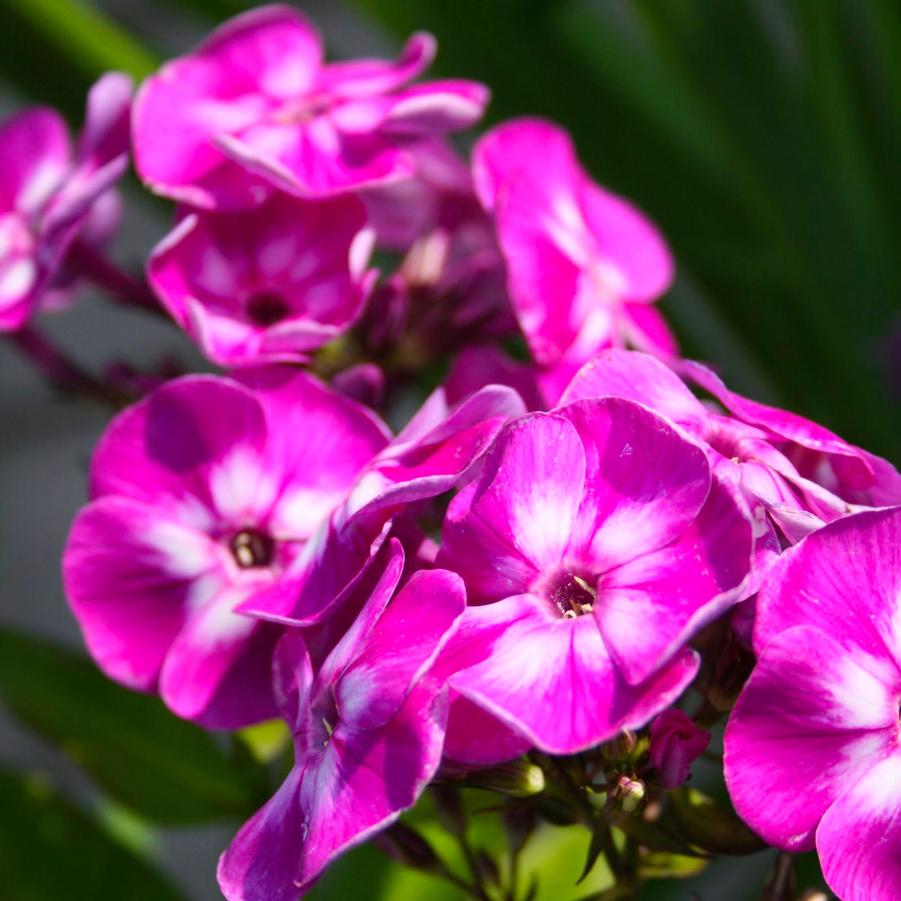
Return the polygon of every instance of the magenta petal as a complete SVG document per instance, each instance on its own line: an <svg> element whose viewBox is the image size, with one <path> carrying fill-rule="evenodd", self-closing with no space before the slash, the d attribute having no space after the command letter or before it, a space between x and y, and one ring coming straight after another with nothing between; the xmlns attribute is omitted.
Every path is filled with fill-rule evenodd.
<svg viewBox="0 0 901 901"><path fill-rule="evenodd" d="M266 461L269 468L280 476L278 499L270 513L270 527L276 535L285 534L296 538L312 535L344 499L360 472L385 445L389 433L387 427L372 411L338 393L301 370L287 367L268 367L242 370L234 378L253 391L266 413L267 425ZM307 435L309 440L300 442L297 435Z"/></svg>
<svg viewBox="0 0 901 901"><path fill-rule="evenodd" d="M871 654L901 660L901 630L897 628L899 598L901 594L901 508L859 512L827 525L781 556L770 571L758 598L754 643L757 650L762 650L776 634L795 625L817 626L848 648L859 647Z"/></svg>
<svg viewBox="0 0 901 901"><path fill-rule="evenodd" d="M461 630L461 661L465 659L466 646L475 640L482 660L453 675L450 686L547 752L566 754L584 750L615 735L624 725L636 728L673 701L693 677L698 663L677 660L678 676L665 670L645 685L632 688L625 685L611 662L593 617L587 616L565 621L548 609L544 601L524 595L469 610L470 623Z"/></svg>
<svg viewBox="0 0 901 901"><path fill-rule="evenodd" d="M336 690L336 701L342 722L356 729L373 729L381 726L396 713L411 688L434 661L451 634L466 605L465 589L459 575L442 570L417 572L386 608L377 622L359 644L354 658L343 671Z"/></svg>
<svg viewBox="0 0 901 901"><path fill-rule="evenodd" d="M737 813L769 843L794 851L811 849L818 821L834 800L894 747L897 713L891 681L898 678L892 663L860 653L852 658L832 637L817 629L799 626L776 636L768 645L732 711L725 738L725 776Z"/></svg>
<svg viewBox="0 0 901 901"><path fill-rule="evenodd" d="M506 193L511 183L524 178L536 193L536 199L549 204L553 192L572 193L578 179L579 169L572 144L563 130L547 121L535 118L524 118L506 122L490 131L476 143L473 153L473 174L476 191L483 206L490 211L506 202Z"/></svg>
<svg viewBox="0 0 901 901"><path fill-rule="evenodd" d="M629 400L608 398L576 401L554 411L556 416L563 417L573 424L583 443L586 462L585 489L573 542L573 550L590 556L595 569L603 571L655 550L676 539L693 523L707 498L711 483L710 469L705 452L660 416Z"/></svg>
<svg viewBox="0 0 901 901"><path fill-rule="evenodd" d="M44 108L33 108L24 111L6 121L0 128L0 208L4 211L17 211L29 215L35 213L57 186L69 167L71 150L69 135L64 120L55 110Z"/></svg>
<svg viewBox="0 0 901 901"><path fill-rule="evenodd" d="M278 125L258 124L244 130L240 137L223 133L216 140L216 146L229 158L283 191L303 198L324 198L359 188L390 184L415 175L415 164L411 155L397 148L378 132L351 134L340 132L330 117L320 116L305 125L289 128Z"/></svg>
<svg viewBox="0 0 901 901"><path fill-rule="evenodd" d="M360 590L367 589L368 593L361 609L322 665L317 678L324 684L334 684L340 680L345 669L353 663L361 647L382 616L397 587L402 576L405 562L405 553L402 545L397 539L391 538L383 551L376 580L369 591L369 579L360 584ZM373 569L368 578L374 578L377 572Z"/></svg>
<svg viewBox="0 0 901 901"><path fill-rule="evenodd" d="M677 340L664 315L654 306L645 302L626 302L623 309L622 326L624 343L641 351L652 355L669 363L675 362L679 357L679 348Z"/></svg>
<svg viewBox="0 0 901 901"><path fill-rule="evenodd" d="M129 127L129 116L133 87L132 81L126 74L110 71L100 78L89 90L85 121L77 152L79 166L92 168L101 166L118 156L127 154L130 140Z"/></svg>
<svg viewBox="0 0 901 901"><path fill-rule="evenodd" d="M901 756L896 749L894 753L873 765L854 782L846 784L845 789L824 815L816 834L816 845L825 878L830 888L844 901L893 901L901 896L901 806Z"/></svg>
<svg viewBox="0 0 901 901"><path fill-rule="evenodd" d="M612 260L625 280L624 296L631 301L652 301L668 290L674 274L674 264L663 238L650 222L628 202L586 181L580 193L581 206L586 223L603 257Z"/></svg>
<svg viewBox="0 0 901 901"><path fill-rule="evenodd" d="M202 608L190 615L168 651L160 676L160 693L167 706L182 718L198 721L211 728L233 729L270 718L277 712L272 692L272 653L275 643L276 629L234 612L247 590L223 586L216 595L206 600Z"/></svg>
<svg viewBox="0 0 901 901"><path fill-rule="evenodd" d="M608 349L600 353L580 369L564 393L561 404L590 397L616 396L636 401L668 417L694 434L702 435L707 413L702 404L670 368L655 358L643 353L618 349Z"/></svg>
<svg viewBox="0 0 901 901"><path fill-rule="evenodd" d="M167 522L151 507L127 498L103 498L87 506L74 521L63 559L63 576L68 600L81 627L91 655L108 676L131 687L148 690L156 687L158 674L170 646L185 622L187 601L194 578L216 564L217 558L210 541L178 524Z"/></svg>
<svg viewBox="0 0 901 901"><path fill-rule="evenodd" d="M211 376L187 376L167 384L116 417L99 443L93 458L91 488L93 495L117 494L158 504L164 496L187 501L186 488L197 498L211 504L209 481L211 468L237 449L244 449L249 456L258 456L264 446L266 427L263 409L250 391L229 380Z"/></svg>
<svg viewBox="0 0 901 901"><path fill-rule="evenodd" d="M482 117L490 95L488 89L479 83L460 80L431 81L408 88L394 97L389 107L383 128L386 133L415 136L465 129L476 123Z"/></svg>
<svg viewBox="0 0 901 901"><path fill-rule="evenodd" d="M714 481L708 500L695 522L673 543L627 562L603 576L600 583L596 614L609 652L629 682L635 684L645 680L695 633L741 599L750 568L754 539L750 515L719 482Z"/></svg>
<svg viewBox="0 0 901 901"><path fill-rule="evenodd" d="M203 207L213 207L225 202L233 206L252 206L259 200L252 180L226 162L212 142L216 136L246 128L268 110L272 98L289 99L308 91L320 68L322 51L319 36L304 16L287 5L271 5L237 16L218 29L191 55L170 62L144 83L136 98L133 119L133 138L136 167L140 176L157 192Z"/></svg>
<svg viewBox="0 0 901 901"><path fill-rule="evenodd" d="M185 218L152 254L148 268L149 280L168 311L214 362L231 366L271 360L295 360L348 329L361 313L370 278L365 270L365 256L356 253L365 219L363 207L355 198L347 197L319 203L279 195L252 210L225 215L196 213Z"/></svg>
<svg viewBox="0 0 901 901"><path fill-rule="evenodd" d="M417 77L428 67L435 55L437 43L434 37L426 32L417 32L408 39L397 61L370 59L331 63L321 69L316 86L332 96L344 99L376 96L391 92Z"/></svg>
<svg viewBox="0 0 901 901"><path fill-rule="evenodd" d="M488 766L512 760L527 752L531 747L530 741L468 699L452 691L444 747L444 758L455 763L482 766Z"/></svg>
<svg viewBox="0 0 901 901"><path fill-rule="evenodd" d="M300 790L303 774L301 770L293 769L272 799L244 825L219 860L217 875L220 888L227 901L296 901L298 894L298 877L301 867L299 856L306 835L306 817L300 802Z"/></svg>
<svg viewBox="0 0 901 901"><path fill-rule="evenodd" d="M842 485L847 489L867 489L874 482L874 475L870 455L848 443L822 426L796 414L750 400L730 391L716 374L706 367L693 361L683 361L682 366L684 372L699 385L708 391L736 417L748 423L767 430L806 449L828 455ZM893 502L901 501L901 494L898 490L899 476L886 461L881 461L892 472L895 491Z"/></svg>
<svg viewBox="0 0 901 901"><path fill-rule="evenodd" d="M446 703L435 695L435 687L421 682L408 696L402 708L381 730L339 733L337 729L329 747L321 756L307 765L301 789L301 804L306 815L307 830L301 851L301 867L298 882L302 890L308 887L335 856L351 846L361 843L394 820L405 809L412 806L436 771L440 761L446 716Z"/></svg>
<svg viewBox="0 0 901 901"><path fill-rule="evenodd" d="M444 525L444 541L439 562L462 574L474 600L495 600L528 590L543 569L555 569L564 558L575 523L583 493L584 453L575 429L565 419L537 412L523 417L508 425L497 440L475 493L462 493L451 503Z"/></svg>

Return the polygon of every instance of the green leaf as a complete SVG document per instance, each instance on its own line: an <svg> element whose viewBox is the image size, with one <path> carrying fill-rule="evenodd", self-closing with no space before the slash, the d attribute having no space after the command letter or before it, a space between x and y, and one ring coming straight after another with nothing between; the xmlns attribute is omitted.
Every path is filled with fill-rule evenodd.
<svg viewBox="0 0 901 901"><path fill-rule="evenodd" d="M102 73L111 70L126 72L138 82L158 67L158 58L138 41L96 9L76 0L6 0L0 7L0 74L17 85L35 102L57 105L74 121L80 121L84 108L86 90Z"/></svg>
<svg viewBox="0 0 901 901"><path fill-rule="evenodd" d="M159 823L186 823L249 815L266 797L262 771L227 754L214 736L170 714L156 697L134 693L106 679L87 658L38 639L0 628L0 696L15 716L82 766L108 794L147 819Z"/></svg>
<svg viewBox="0 0 901 901"><path fill-rule="evenodd" d="M4 887L0 895L20 901L48 901L53 898L68 901L97 901L101 899L127 899L131 901L181 901L183 896L144 860L115 842L94 820L58 795L47 783L35 778L28 779L0 769L0 871Z"/></svg>

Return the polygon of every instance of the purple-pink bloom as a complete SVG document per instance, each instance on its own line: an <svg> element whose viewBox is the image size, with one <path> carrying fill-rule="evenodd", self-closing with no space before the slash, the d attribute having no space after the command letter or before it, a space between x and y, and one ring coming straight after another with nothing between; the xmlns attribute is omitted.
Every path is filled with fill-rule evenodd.
<svg viewBox="0 0 901 901"><path fill-rule="evenodd" d="M422 32L411 37L397 62L370 59L324 65L321 37L302 13L286 5L269 5L239 15L217 29L190 55L174 60L145 82L137 97L133 117L133 139L136 167L141 177L156 192L200 208L255 206L273 187L303 197L320 197L401 180L412 176L417 168L406 144L471 125L481 117L489 92L477 83L455 80L408 84L425 70L435 53L435 39Z"/></svg>
<svg viewBox="0 0 901 901"><path fill-rule="evenodd" d="M276 651L276 675L281 711L291 728L295 747L294 768L274 797L243 827L221 859L218 872L220 886L228 901L289 901L308 888L337 854L368 839L414 804L440 764L446 716L446 690L428 674L430 666L455 629L465 605L465 591L458 575L440 570L419 572L392 598L403 568L403 554L394 546L384 572L359 616L315 674L300 632L288 632Z"/></svg>
<svg viewBox="0 0 901 901"><path fill-rule="evenodd" d="M0 332L20 328L40 304L49 308L66 300L72 273L64 271L67 252L77 240L90 247L104 244L117 225L119 213L118 198L112 187L127 167L128 132L127 126L132 87L129 78L116 72L103 76L89 91L84 129L74 151L64 119L54 110L46 108L27 109L0 125Z"/></svg>
<svg viewBox="0 0 901 901"><path fill-rule="evenodd" d="M728 487L714 478L704 450L659 416L631 401L610 398L575 402L548 414L532 413L506 426L483 464L480 477L455 496L446 515L439 565L462 574L470 603L459 634L447 650L457 658L450 686L548 753L573 753L611 737L623 728L641 727L680 694L697 672L697 656L684 645L697 630L737 601L749 572L753 538L749 513Z"/></svg>
<svg viewBox="0 0 901 901"><path fill-rule="evenodd" d="M698 363L683 360L679 367L689 378L723 404L724 411L701 402L672 370L647 354L612 349L599 354L580 371L564 393L564 401L610 395L631 398L667 416L710 448L717 470L733 470L749 499L756 506L762 506L790 544L827 522L863 506L884 506L901 502L901 477L890 463L847 442L816 423L792 413L751 401L729 390L712 371Z"/></svg>
<svg viewBox="0 0 901 901"><path fill-rule="evenodd" d="M335 510L306 547L305 552L279 586L241 606L244 611L276 622L310 626L321 624L338 612L397 522L440 495L471 479L503 424L525 412L522 401L513 390L491 384L451 408L439 387L413 416L405 428L365 465L343 503Z"/></svg>
<svg viewBox="0 0 901 901"><path fill-rule="evenodd" d="M238 377L189 376L170 382L118 416L103 436L91 464L91 501L76 518L64 556L64 577L68 597L93 657L108 676L136 689L158 691L173 712L214 727L231 728L272 715L271 654L278 629L235 612L237 607L297 569L308 541L346 496L362 469L387 442L387 430L369 411L298 371L287 368L248 370Z"/></svg>
<svg viewBox="0 0 901 901"><path fill-rule="evenodd" d="M224 366L304 359L307 354L345 332L359 318L376 273L367 269L372 242L363 205L350 195L321 201L302 200L278 193L255 209L228 213L195 212L185 216L170 235L153 251L148 267L149 280L166 309L212 361Z"/></svg>
<svg viewBox="0 0 901 901"><path fill-rule="evenodd" d="M478 142L472 155L476 190L484 206L494 217L498 238L507 266L508 291L520 326L537 364L545 369L563 371L554 381L563 383L600 348L631 345L668 358L676 353L675 341L652 303L667 290L673 278L673 262L663 239L649 221L629 203L595 184L581 167L569 137L557 126L539 119L522 119L499 125Z"/></svg>
<svg viewBox="0 0 901 901"><path fill-rule="evenodd" d="M899 726L901 678L901 508L858 512L825 526L785 553L768 574L759 594L755 641L760 657L731 714L725 737L725 776L732 800L741 817L770 844L795 852L816 847L828 885L845 901L892 901L901 895L901 749Z"/></svg>
<svg viewBox="0 0 901 901"><path fill-rule="evenodd" d="M679 708L670 708L655 718L650 727L649 761L651 766L657 770L659 784L666 789L677 788L686 782L689 777L692 764L707 748L711 737L709 732L700 728Z"/></svg>

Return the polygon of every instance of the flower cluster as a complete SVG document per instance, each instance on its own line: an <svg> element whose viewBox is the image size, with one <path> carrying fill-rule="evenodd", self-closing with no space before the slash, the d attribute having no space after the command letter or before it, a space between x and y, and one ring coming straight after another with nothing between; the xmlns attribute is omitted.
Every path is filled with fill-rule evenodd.
<svg viewBox="0 0 901 901"><path fill-rule="evenodd" d="M131 150L138 175L151 191L177 202L174 228L150 255L146 277L159 305L223 374L160 378L111 422L91 461L90 500L74 523L62 563L68 598L93 658L111 679L159 696L174 713L210 728L235 729L280 716L291 734L294 766L271 800L245 824L219 862L219 886L230 901L288 901L312 885L336 855L388 828L434 782L507 787L524 755L542 776L515 790L571 803L586 824L618 825L642 845L738 693L725 736L725 778L738 813L767 843L792 851L817 847L828 882L843 899L891 899L901 894L901 725L901 477L889 463L801 417L739 396L705 365L685 360L657 306L673 280L674 262L661 234L633 205L592 181L563 129L537 118L502 123L477 140L467 160L450 137L481 119L488 89L465 80L417 81L436 51L431 35L414 34L396 61L324 62L320 35L295 8L271 5L239 16L143 83L131 109ZM0 262L0 328L19 328L75 277L73 252L101 245L112 233L112 182L125 168L127 82L110 74L90 94L86 132L72 160L59 119L47 110L24 113L0 130L5 209ZM624 819L644 816L643 833L630 833ZM750 677L735 674L738 658L755 663ZM685 846L708 851L693 833Z"/></svg>

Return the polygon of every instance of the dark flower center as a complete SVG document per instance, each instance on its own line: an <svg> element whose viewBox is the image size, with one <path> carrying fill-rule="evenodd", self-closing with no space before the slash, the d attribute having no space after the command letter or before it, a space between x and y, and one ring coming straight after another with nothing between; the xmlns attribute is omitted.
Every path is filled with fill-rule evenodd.
<svg viewBox="0 0 901 901"><path fill-rule="evenodd" d="M275 543L270 536L256 529L245 529L234 535L230 542L230 550L238 566L243 569L262 567L270 565L273 559L275 550Z"/></svg>
<svg viewBox="0 0 901 901"><path fill-rule="evenodd" d="M290 311L288 304L279 294L269 291L262 291L252 295L247 301L247 315L257 325L265 327L271 326L286 318Z"/></svg>
<svg viewBox="0 0 901 901"><path fill-rule="evenodd" d="M573 572L565 572L551 582L545 592L547 599L557 607L564 619L572 619L592 612L597 596L597 590L590 580Z"/></svg>

